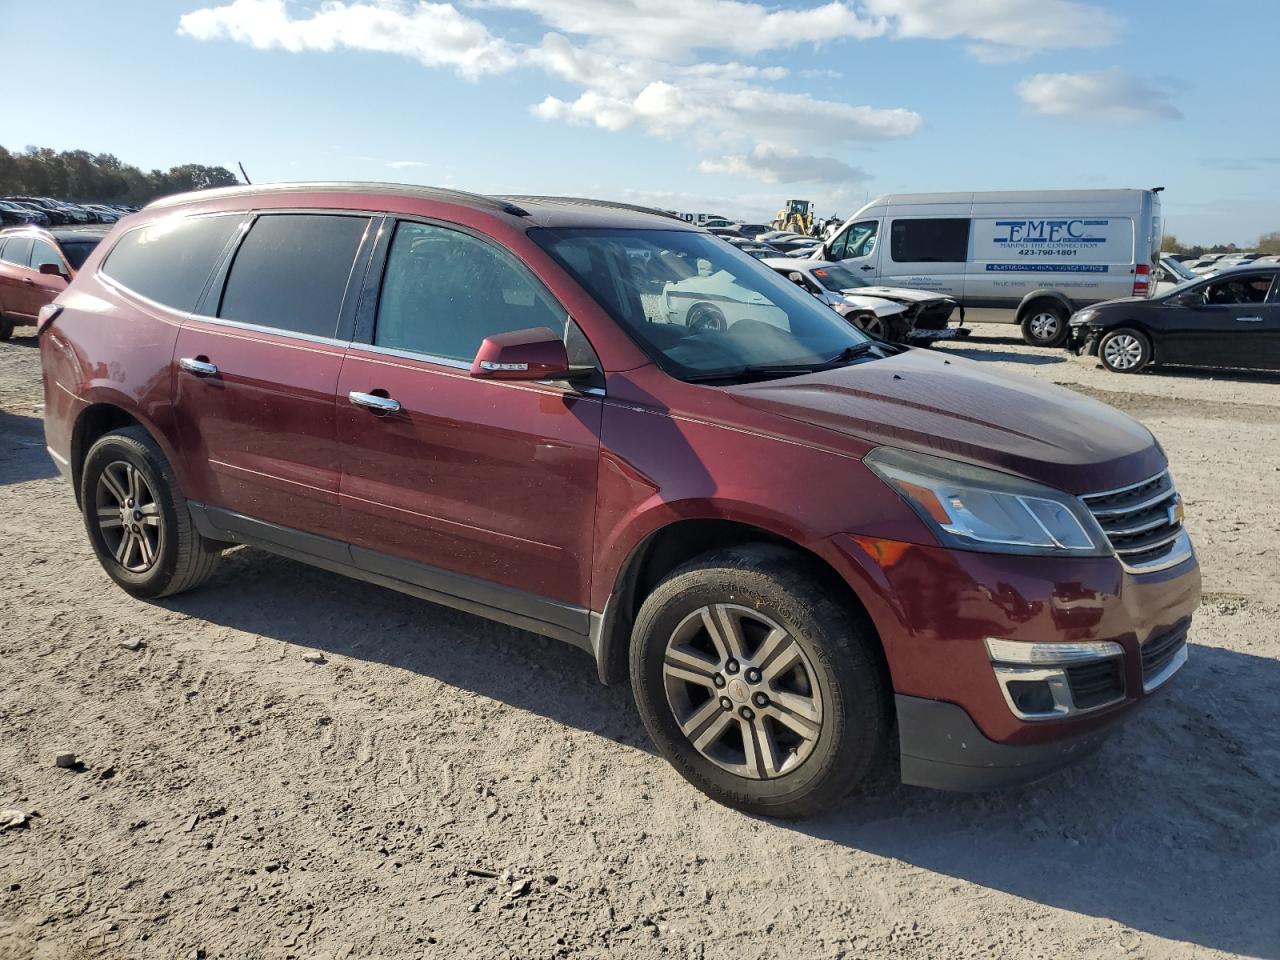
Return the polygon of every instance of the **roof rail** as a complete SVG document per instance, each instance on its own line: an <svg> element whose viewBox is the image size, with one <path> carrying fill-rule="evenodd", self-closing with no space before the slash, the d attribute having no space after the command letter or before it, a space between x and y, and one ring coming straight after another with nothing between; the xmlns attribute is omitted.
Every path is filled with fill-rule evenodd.
<svg viewBox="0 0 1280 960"><path fill-rule="evenodd" d="M187 192L158 199L146 205L146 209L163 208L200 200L297 192L333 192L372 193L429 198L455 202L520 217L529 216L528 212L506 198L494 197L457 190L417 185L373 182L329 181L308 182L304 181L236 186Z"/></svg>
<svg viewBox="0 0 1280 960"><path fill-rule="evenodd" d="M619 202L575 197L522 195L505 195L497 199L517 202L544 202L581 205L629 211L653 215L676 220L687 225L687 222L674 213L655 208Z"/></svg>

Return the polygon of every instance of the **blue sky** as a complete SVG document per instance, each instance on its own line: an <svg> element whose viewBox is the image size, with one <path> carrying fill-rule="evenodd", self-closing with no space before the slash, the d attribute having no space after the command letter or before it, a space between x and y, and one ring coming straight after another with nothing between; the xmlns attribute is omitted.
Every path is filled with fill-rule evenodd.
<svg viewBox="0 0 1280 960"><path fill-rule="evenodd" d="M147 169L187 162L244 164L254 180L361 179L430 183L474 190L588 195L751 217L772 213L789 197L815 199L821 215L852 213L867 198L888 192L1164 186L1167 227L1186 241L1251 243L1260 232L1280 229L1280 134L1274 101L1280 2L1241 0L1222 5L1176 0L1148 4L1078 0L460 0L436 3L396 0L62 0L54 4L0 0L6 73L44 78L24 96L0 99L0 144L109 152Z"/></svg>

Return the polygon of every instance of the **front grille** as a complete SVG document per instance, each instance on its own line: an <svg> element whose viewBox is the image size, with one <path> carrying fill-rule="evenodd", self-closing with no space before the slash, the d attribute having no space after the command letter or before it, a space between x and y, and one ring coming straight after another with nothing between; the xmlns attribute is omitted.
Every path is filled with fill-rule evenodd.
<svg viewBox="0 0 1280 960"><path fill-rule="evenodd" d="M1133 570L1157 568L1177 550L1182 531L1181 499L1169 473L1166 471L1146 481L1116 490L1087 495L1081 498L1097 520L1123 564Z"/></svg>
<svg viewBox="0 0 1280 960"><path fill-rule="evenodd" d="M1073 702L1077 710L1086 710L1119 700L1124 697L1123 659L1118 656L1111 659L1065 668Z"/></svg>
<svg viewBox="0 0 1280 960"><path fill-rule="evenodd" d="M1186 646L1190 620L1185 620L1166 633L1149 639L1141 650L1142 667L1144 684L1149 684L1152 679L1160 675Z"/></svg>

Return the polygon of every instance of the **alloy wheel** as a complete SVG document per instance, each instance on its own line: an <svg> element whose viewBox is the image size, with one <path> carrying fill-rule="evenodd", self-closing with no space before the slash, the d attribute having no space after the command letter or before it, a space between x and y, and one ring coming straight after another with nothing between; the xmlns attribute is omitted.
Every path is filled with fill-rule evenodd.
<svg viewBox="0 0 1280 960"><path fill-rule="evenodd" d="M1047 311L1036 314L1029 319L1028 328L1034 339L1045 342L1051 341L1058 335L1060 328L1060 318L1055 314Z"/></svg>
<svg viewBox="0 0 1280 960"><path fill-rule="evenodd" d="M95 493L95 517L106 548L118 564L131 573L144 573L154 565L159 555L163 524L162 515L154 494L140 470L127 461L113 461L104 468L98 478Z"/></svg>
<svg viewBox="0 0 1280 960"><path fill-rule="evenodd" d="M1105 345L1103 350L1105 362L1113 368L1119 370L1130 370L1136 367L1141 361L1143 350L1142 345L1134 335L1122 333L1110 338Z"/></svg>
<svg viewBox="0 0 1280 960"><path fill-rule="evenodd" d="M824 709L816 672L794 635L759 611L735 604L715 604L702 607L683 619L667 640L662 673L668 704L682 733L702 756L724 770L749 779L766 780L792 772L810 755L822 731Z"/></svg>

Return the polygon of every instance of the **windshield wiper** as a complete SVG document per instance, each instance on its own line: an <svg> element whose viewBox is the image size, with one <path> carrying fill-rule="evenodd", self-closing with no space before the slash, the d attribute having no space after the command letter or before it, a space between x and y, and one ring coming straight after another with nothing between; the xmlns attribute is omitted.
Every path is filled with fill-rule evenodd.
<svg viewBox="0 0 1280 960"><path fill-rule="evenodd" d="M723 380L748 379L765 379L807 374L835 368L851 361L870 354L873 346L871 341L847 347L838 354L826 360L815 363L791 364L766 364L748 365L725 371L692 374L681 378L688 382L705 382Z"/></svg>

